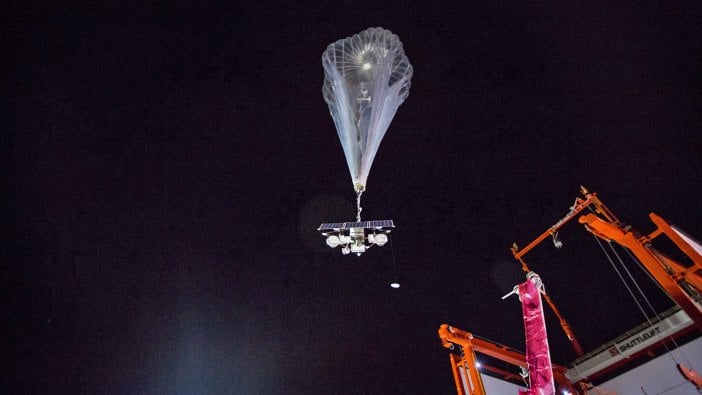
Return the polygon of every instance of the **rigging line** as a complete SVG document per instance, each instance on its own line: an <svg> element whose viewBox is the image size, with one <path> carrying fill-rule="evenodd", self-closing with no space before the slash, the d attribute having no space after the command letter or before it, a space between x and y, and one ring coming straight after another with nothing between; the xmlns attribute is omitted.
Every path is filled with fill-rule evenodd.
<svg viewBox="0 0 702 395"><path fill-rule="evenodd" d="M394 252L393 238L389 237L390 246L394 273L394 279L395 283L399 284L398 281L397 276L398 278L398 272L397 265Z"/></svg>
<svg viewBox="0 0 702 395"><path fill-rule="evenodd" d="M647 313L645 311L629 285L624 278L620 271L616 266L613 260L604 247L598 237L593 234L593 236L600 247L606 256L612 267L615 271L626 288L630 295L634 300L637 305L649 324L649 325L653 325L653 324Z"/></svg>
<svg viewBox="0 0 702 395"><path fill-rule="evenodd" d="M624 248L624 250L632 261L634 261L641 271L645 273L652 282L671 300L675 303L675 300L673 300L665 289L653 276L643 265L639 259L634 256L628 248ZM671 341L675 347L675 349L679 350L682 357L688 365L692 366L692 365L687 357L680 347L680 346L673 336L667 336ZM644 298L650 309L655 312L648 299L641 289L636 281L632 279L632 280L641 294ZM622 265L629 275L629 278L632 278L631 274L624 264L612 245L610 242L610 247L614 252L617 256ZM663 344L665 349L671 356L676 363L678 362L673 355L672 357L672 351L669 349L667 344ZM656 260L661 264L662 267L666 265L658 259L658 257L655 253ZM588 207L591 213L595 214L595 210L591 207ZM652 325L650 319L649 321L647 316L646 318L651 326ZM596 238L599 244L599 239ZM601 243L599 247L602 247ZM605 250L605 256L607 253Z"/></svg>
<svg viewBox="0 0 702 395"><path fill-rule="evenodd" d="M608 242L610 248L617 258L620 264L624 269L632 282L636 287L638 291L647 304L652 313L656 314L656 312L649 300L631 273L614 247L611 242ZM642 265L631 253L627 248L624 248L629 257L635 262L636 262L642 271L647 274L650 279L667 295L667 293L663 288ZM621 275L619 271L615 268L620 278L627 288L634 299L650 325L653 325L650 319L641 306L631 290ZM614 268L614 264L602 245L599 239L595 235L595 238L612 265ZM588 207L589 210L594 213L593 207ZM669 351L667 346L665 350ZM671 336L674 343L675 341Z"/></svg>
<svg viewBox="0 0 702 395"><path fill-rule="evenodd" d="M363 192L363 190L361 190L357 192L357 222L361 222L361 210L362 212L361 203L361 196Z"/></svg>
<svg viewBox="0 0 702 395"><path fill-rule="evenodd" d="M627 274L629 278L638 291L641 296L646 303L651 312L655 315L657 314L654 308L648 298L644 292L640 287L638 283L634 278L627 266L624 263L622 259L614 247L610 242L609 244L610 248L614 254L617 258L621 266Z"/></svg>
<svg viewBox="0 0 702 395"><path fill-rule="evenodd" d="M610 248L617 258L619 262L622 267L626 272L629 278L637 289L640 294L652 313L657 316L657 314L655 310L650 301L633 276L628 268L624 263L622 259L614 247L610 242ZM678 348L678 344L672 336L667 336L668 339L672 340L673 344ZM667 353L671 352L667 344L663 344L664 347ZM649 325L653 325L649 319L647 318ZM683 358L687 361L687 359L683 354ZM677 361L673 356L673 360L677 363ZM628 252L628 249L624 249ZM631 257L631 254L628 255Z"/></svg>
<svg viewBox="0 0 702 395"><path fill-rule="evenodd" d="M632 298L635 302L641 312L644 316L647 322L650 326L654 325L651 319L639 301L636 297L633 291L615 264L613 260L604 247L598 237L593 234L593 236L604 253L615 271L626 288ZM667 345L668 344L663 343L663 347L664 347L668 355L670 355L674 362L677 364L678 362L677 360ZM625 266L619 255L613 250L619 261L620 265ZM671 338L671 336L668 336L662 339ZM644 298L645 300L645 295L641 294ZM611 242L607 241L610 243L611 248ZM637 283L634 281L635 285Z"/></svg>
<svg viewBox="0 0 702 395"><path fill-rule="evenodd" d="M657 281L655 279L649 271L644 268L643 264L626 248L624 249L628 255L639 267L649 278L663 293L669 297L671 301L675 302L668 294L667 292L661 284Z"/></svg>
<svg viewBox="0 0 702 395"><path fill-rule="evenodd" d="M654 283L659 287L659 289L675 303L662 286L662 285L657 282L649 272L645 269L643 265L629 250L625 248L625 250L628 255L651 280ZM679 352L685 362L690 366L695 366L689 360L678 343L672 335L668 337L672 343ZM664 345L667 352L672 352L667 346L668 345ZM650 308L653 310L649 301L646 298L647 303L648 303ZM658 258L659 263L663 264ZM675 358L672 359L677 362Z"/></svg>
<svg viewBox="0 0 702 395"><path fill-rule="evenodd" d="M646 270L639 260L627 249L625 247L625 251L632 261L636 263L641 270L646 274L653 283L657 285L659 289L675 303L675 302L668 294L661 284L656 281L648 270ZM676 348L679 348L679 346L674 338L670 336L671 339ZM649 309L650 307L653 311L653 308L647 298L646 300L649 305Z"/></svg>
<svg viewBox="0 0 702 395"><path fill-rule="evenodd" d="M624 250L630 258L633 261L637 264L641 271L643 271L656 286L666 295L674 302L675 302L659 282L655 280L651 273L647 270L645 268L641 262L634 256L628 248L624 248ZM588 209L591 213L596 214L596 211L590 206L588 206ZM656 311L651 307L651 305L646 298L647 302L652 311ZM656 258L662 266L665 266L658 258L656 255ZM639 288L639 292L645 297L645 296ZM610 242L610 247L614 250L613 248ZM620 261L621 263L621 258L617 255ZM632 275L629 273L630 279ZM638 284L634 281L638 288ZM622 264L625 268L627 267Z"/></svg>

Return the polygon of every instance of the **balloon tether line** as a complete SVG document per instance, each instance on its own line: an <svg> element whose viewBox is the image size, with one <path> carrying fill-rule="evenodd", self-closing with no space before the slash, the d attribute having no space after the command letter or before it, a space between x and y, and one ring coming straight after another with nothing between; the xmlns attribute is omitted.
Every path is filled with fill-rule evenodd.
<svg viewBox="0 0 702 395"><path fill-rule="evenodd" d="M361 213L362 209L360 204L361 198L361 196L363 192L362 190L358 191L357 192L357 222L361 222Z"/></svg>

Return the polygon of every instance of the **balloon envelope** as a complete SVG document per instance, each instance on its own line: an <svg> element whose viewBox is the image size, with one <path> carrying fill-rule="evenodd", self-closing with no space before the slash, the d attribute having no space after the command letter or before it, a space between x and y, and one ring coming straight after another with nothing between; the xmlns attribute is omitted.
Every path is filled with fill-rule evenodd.
<svg viewBox="0 0 702 395"><path fill-rule="evenodd" d="M388 30L379 27L368 29L360 33L329 45L322 57L322 61L325 74L323 93L336 127L345 155L356 192L365 190L367 177L381 141L387 130L398 108L408 96L413 69L406 56L399 38Z"/></svg>

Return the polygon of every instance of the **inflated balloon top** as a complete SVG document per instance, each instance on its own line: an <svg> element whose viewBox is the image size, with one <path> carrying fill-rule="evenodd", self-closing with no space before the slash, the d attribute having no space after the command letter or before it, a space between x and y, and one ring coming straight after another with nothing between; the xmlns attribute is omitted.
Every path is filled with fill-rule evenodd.
<svg viewBox="0 0 702 395"><path fill-rule="evenodd" d="M345 154L355 191L359 194L365 190L368 175L379 146L398 108L408 96L413 69L406 56L398 36L387 30L378 27L369 29L329 45L322 57L322 61L325 74L323 93L336 127Z"/></svg>

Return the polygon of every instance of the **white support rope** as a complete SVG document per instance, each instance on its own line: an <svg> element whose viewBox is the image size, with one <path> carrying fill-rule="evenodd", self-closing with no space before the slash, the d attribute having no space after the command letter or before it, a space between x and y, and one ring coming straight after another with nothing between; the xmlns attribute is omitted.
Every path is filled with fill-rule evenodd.
<svg viewBox="0 0 702 395"><path fill-rule="evenodd" d="M361 222L361 210L362 212L361 203L361 196L363 192L363 190L361 190L357 192L357 222Z"/></svg>

